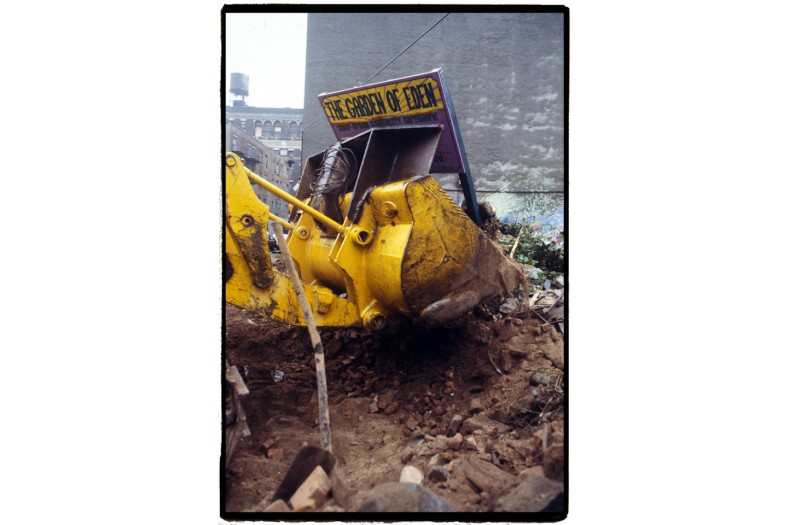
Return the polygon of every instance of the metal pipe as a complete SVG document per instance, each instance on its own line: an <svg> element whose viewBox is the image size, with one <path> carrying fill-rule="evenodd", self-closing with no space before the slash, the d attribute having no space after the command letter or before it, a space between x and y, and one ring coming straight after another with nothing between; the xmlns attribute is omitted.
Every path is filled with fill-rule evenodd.
<svg viewBox="0 0 788 525"><path fill-rule="evenodd" d="M346 234L348 229L322 213L296 198L269 182L249 170L245 168L249 180L259 185L269 192L291 204L295 207L307 213L319 221L326 226L339 233Z"/></svg>
<svg viewBox="0 0 788 525"><path fill-rule="evenodd" d="M277 223L273 226L288 272L291 281L299 303L304 315L311 341L315 354L315 361L317 380L319 423L322 447L327 451L332 452L328 404L327 384L325 366L325 357L319 333L307 298L285 239L281 225Z"/></svg>
<svg viewBox="0 0 788 525"><path fill-rule="evenodd" d="M285 228L286 228L291 231L295 229L294 225L291 224L285 220L269 212L269 218L279 223L280 224Z"/></svg>

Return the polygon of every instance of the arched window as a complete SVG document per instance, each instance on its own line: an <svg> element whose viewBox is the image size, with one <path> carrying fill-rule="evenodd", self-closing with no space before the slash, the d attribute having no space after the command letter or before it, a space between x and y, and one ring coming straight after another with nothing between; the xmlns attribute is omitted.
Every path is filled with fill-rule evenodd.
<svg viewBox="0 0 788 525"><path fill-rule="evenodd" d="M263 127L262 122L258 121L255 121L254 135L257 139L262 137Z"/></svg>
<svg viewBox="0 0 788 525"><path fill-rule="evenodd" d="M274 138L281 138L282 134L282 125L281 121L275 121L274 124Z"/></svg>
<svg viewBox="0 0 788 525"><path fill-rule="evenodd" d="M263 126L263 136L266 138L272 138L273 136L273 125L271 121L265 121L265 122Z"/></svg>
<svg viewBox="0 0 788 525"><path fill-rule="evenodd" d="M291 120L290 125L290 129L289 133L291 139L297 139L299 136L299 127L297 122Z"/></svg>

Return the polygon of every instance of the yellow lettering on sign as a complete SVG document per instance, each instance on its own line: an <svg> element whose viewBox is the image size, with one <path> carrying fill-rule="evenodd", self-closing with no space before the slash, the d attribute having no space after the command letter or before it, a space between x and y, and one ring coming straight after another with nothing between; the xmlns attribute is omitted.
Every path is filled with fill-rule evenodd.
<svg viewBox="0 0 788 525"><path fill-rule="evenodd" d="M432 77L425 78L390 84L331 96L324 98L322 102L324 110L331 124L352 123L362 122L377 118L416 115L435 111L444 107L437 83Z"/></svg>

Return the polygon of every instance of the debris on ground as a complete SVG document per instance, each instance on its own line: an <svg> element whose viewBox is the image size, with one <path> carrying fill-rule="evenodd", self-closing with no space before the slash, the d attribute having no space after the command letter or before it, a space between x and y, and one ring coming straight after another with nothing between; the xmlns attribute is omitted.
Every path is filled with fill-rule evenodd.
<svg viewBox="0 0 788 525"><path fill-rule="evenodd" d="M414 483L396 483L388 482L377 486L366 494L363 500L356 510L360 512L456 512L456 507L430 490Z"/></svg>
<svg viewBox="0 0 788 525"><path fill-rule="evenodd" d="M526 475L520 483L497 501L494 510L501 512L529 512L558 511L563 509L564 484L540 476Z"/></svg>
<svg viewBox="0 0 788 525"><path fill-rule="evenodd" d="M242 438L252 435L247 423L246 416L241 402L241 398L249 394L249 392L237 367L231 366L227 362L225 373L225 390L224 394L225 406L225 442L226 444L225 453L228 463L231 461L237 447Z"/></svg>
<svg viewBox="0 0 788 525"><path fill-rule="evenodd" d="M299 487L290 499L290 504L294 511L313 511L322 506L326 501L328 494L332 487L330 478L319 464Z"/></svg>
<svg viewBox="0 0 788 525"><path fill-rule="evenodd" d="M251 436L240 441L227 470L225 510L229 512L290 512L295 508L322 512L455 510L464 512L511 511L563 505L563 492L558 493L555 483L563 487L564 453L563 336L553 324L546 324L528 306L529 298L522 298L508 315L495 308L493 316L476 309L451 328L409 327L396 333L372 333L353 328L320 330L325 352L334 464L324 458L299 456L303 450L321 450L313 353L307 328L280 324L227 304L226 316L226 353L228 362L247 373L244 380L249 392L243 401ZM319 465L331 482L327 492L324 475L303 498L292 501L294 494ZM295 463L302 465L297 476L288 473ZM280 382L271 370L283 373ZM287 478L287 490L278 490Z"/></svg>

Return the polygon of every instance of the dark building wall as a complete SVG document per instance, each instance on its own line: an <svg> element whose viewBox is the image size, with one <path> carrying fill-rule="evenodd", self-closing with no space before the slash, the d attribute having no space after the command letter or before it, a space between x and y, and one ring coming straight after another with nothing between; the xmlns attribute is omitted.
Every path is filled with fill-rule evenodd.
<svg viewBox="0 0 788 525"><path fill-rule="evenodd" d="M452 13L371 82L375 82L442 68L454 103L476 189L541 190L563 190L564 128L564 15L553 13ZM304 118L304 127L321 116L322 110L317 100L317 94L359 86L441 17L442 13L355 14L351 13L309 13ZM326 148L336 140L325 118L321 118L304 133L304 159ZM524 200L520 199L509 207L523 207Z"/></svg>

